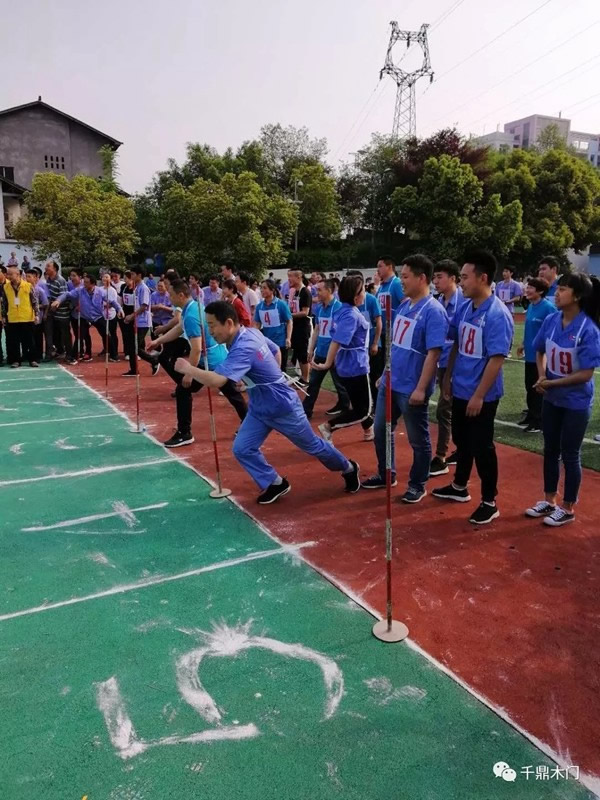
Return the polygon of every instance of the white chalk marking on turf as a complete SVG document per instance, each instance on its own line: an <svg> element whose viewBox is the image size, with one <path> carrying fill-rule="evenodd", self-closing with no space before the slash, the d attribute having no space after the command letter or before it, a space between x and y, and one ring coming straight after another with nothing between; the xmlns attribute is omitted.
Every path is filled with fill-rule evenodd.
<svg viewBox="0 0 600 800"><path fill-rule="evenodd" d="M245 563L278 555L288 555L292 553L296 553L303 548L313 546L316 542L307 542L296 545L288 545L263 551L258 551L244 556L215 563L172 575L158 575L127 584L115 586L109 589L87 595L47 604L1 615L0 622L37 613L44 612L93 600L139 590L156 585L160 585L235 566Z"/></svg>
<svg viewBox="0 0 600 800"><path fill-rule="evenodd" d="M0 405L0 411L7 412L15 412L19 409L13 408L9 408L2 405Z"/></svg>
<svg viewBox="0 0 600 800"><path fill-rule="evenodd" d="M58 387L52 386L47 387L36 388L18 389L0 389L0 394L13 393L23 393L51 391L56 391ZM82 387L60 387L60 389L67 388L71 391L78 389Z"/></svg>
<svg viewBox="0 0 600 800"><path fill-rule="evenodd" d="M111 742L120 757L125 760L141 753L152 747L182 744L192 744L226 740L240 740L254 738L260 735L258 730L254 724L239 726L227 726L206 730L186 736L170 736L155 740L146 741L139 739L127 711L116 676L113 676L106 681L96 684L96 694L98 706L104 717Z"/></svg>
<svg viewBox="0 0 600 800"><path fill-rule="evenodd" d="M18 376L7 378L0 379L0 384L19 381L32 380L38 380L53 381L57 379L58 373L55 375L42 375L34 374Z"/></svg>
<svg viewBox="0 0 600 800"><path fill-rule="evenodd" d="M88 440L97 439L102 439L103 441L95 443L93 442L89 442L89 446L93 446L95 444L99 447L110 444L113 440L113 436L102 434L83 434L83 438ZM84 449L80 446L74 445L66 443L72 438L69 436L59 439L54 442L54 446L62 450L72 451L75 450Z"/></svg>
<svg viewBox="0 0 600 800"><path fill-rule="evenodd" d="M13 445L9 448L10 452L16 455L20 455L23 454L23 445L26 443L18 443Z"/></svg>
<svg viewBox="0 0 600 800"><path fill-rule="evenodd" d="M64 418L54 418L19 421L7 423L0 423L0 427L4 427L37 424L53 424L57 422L70 422L78 420L82 420L102 418L117 416L113 413L109 414L101 414L87 415ZM6 409L0 406L0 411L15 411L18 409Z"/></svg>
<svg viewBox="0 0 600 800"><path fill-rule="evenodd" d="M135 513L145 511L158 509L166 507L170 503L166 502L129 509L126 504L119 501L113 503L113 512L91 515L75 519L63 521L49 525L22 528L21 531L26 532L37 532L65 528L94 521L115 517L119 517L125 521L126 525L130 528L134 527L138 522Z"/></svg>
<svg viewBox="0 0 600 800"><path fill-rule="evenodd" d="M160 458L142 462L136 462L129 464L114 465L83 470L59 473L53 473L42 476L4 481L0 481L0 488L15 485L37 482L54 479L72 478L103 474L117 471L147 467L172 462L172 458Z"/></svg>

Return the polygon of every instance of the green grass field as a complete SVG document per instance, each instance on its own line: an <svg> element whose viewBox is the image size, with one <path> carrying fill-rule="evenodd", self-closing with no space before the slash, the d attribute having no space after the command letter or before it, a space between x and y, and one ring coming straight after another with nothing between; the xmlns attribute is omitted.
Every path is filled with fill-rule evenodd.
<svg viewBox="0 0 600 800"><path fill-rule="evenodd" d="M504 377L505 393L500 404L496 422L496 438L498 442L541 454L543 450L543 441L542 434L526 434L516 425L526 405L524 381L524 362L516 358L517 346L522 342L524 323L518 322L515 326L515 335L513 351L514 358L507 360L504 369ZM600 471L600 444L591 441L596 433L600 433L600 405L597 399L600 395L600 375L597 371L595 377L596 397L586 437L582 450L582 460L585 467ZM327 376L323 385L327 389L334 391L332 380ZM435 406L431 405L431 420L435 422ZM437 391L432 399L435 403L437 397Z"/></svg>

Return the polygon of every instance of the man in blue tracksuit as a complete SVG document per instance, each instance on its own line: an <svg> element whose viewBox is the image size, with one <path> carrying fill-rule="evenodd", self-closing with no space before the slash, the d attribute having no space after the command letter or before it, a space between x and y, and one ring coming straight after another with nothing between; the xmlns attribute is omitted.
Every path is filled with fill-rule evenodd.
<svg viewBox="0 0 600 800"><path fill-rule="evenodd" d="M295 390L289 386L279 366L279 348L255 329L241 327L234 307L230 303L218 301L210 304L205 308L210 333L219 344L226 344L229 352L226 359L211 370L194 368L184 359L177 359L175 369L194 378L204 384L219 389L229 381L244 383L249 395L248 413L237 434L233 447L234 456L259 486L261 493L257 499L258 504L269 504L290 491L290 483L268 463L260 449L270 432L276 430L305 452L318 458L327 469L342 473L346 492L356 493L360 487L358 463L348 459L330 443L317 436L310 426Z"/></svg>

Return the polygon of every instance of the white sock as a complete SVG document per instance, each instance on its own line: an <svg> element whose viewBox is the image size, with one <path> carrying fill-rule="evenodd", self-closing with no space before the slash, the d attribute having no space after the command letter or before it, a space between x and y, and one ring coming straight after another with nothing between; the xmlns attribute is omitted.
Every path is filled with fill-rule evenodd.
<svg viewBox="0 0 600 800"><path fill-rule="evenodd" d="M465 491L467 487L460 487L453 482L452 481L452 486L455 490L460 491Z"/></svg>
<svg viewBox="0 0 600 800"><path fill-rule="evenodd" d="M274 480L272 485L278 486L282 484L283 482L283 481L282 477L278 475L276 479Z"/></svg>
<svg viewBox="0 0 600 800"><path fill-rule="evenodd" d="M344 470L342 474L348 474L354 471L354 466L351 464L353 463L347 462L349 463L348 468Z"/></svg>

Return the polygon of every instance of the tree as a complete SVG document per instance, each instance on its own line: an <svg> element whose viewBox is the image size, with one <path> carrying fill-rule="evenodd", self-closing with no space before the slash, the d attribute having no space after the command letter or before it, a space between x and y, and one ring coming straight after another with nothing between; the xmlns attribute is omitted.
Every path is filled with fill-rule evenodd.
<svg viewBox="0 0 600 800"><path fill-rule="evenodd" d="M31 191L25 194L26 215L15 225L14 235L19 241L33 248L37 258L42 260L57 253L63 263L71 266L84 267L97 265L108 266L122 266L135 249L138 239L134 226L135 214L132 202L129 198L109 189L105 182L84 176L77 176L69 181L65 176L52 173L39 173L34 176Z"/></svg>
<svg viewBox="0 0 600 800"><path fill-rule="evenodd" d="M297 217L297 209L282 197L268 195L249 171L237 175L227 172L219 182L199 178L188 188L176 183L168 189L156 211L153 246L166 254L168 263L184 271L191 270L212 271L214 265L225 259L231 260L259 278L264 270L273 265L285 263L287 246L295 229Z"/></svg>
<svg viewBox="0 0 600 800"><path fill-rule="evenodd" d="M315 244L339 237L341 230L341 224L336 191L335 179L327 174L321 164L312 166L304 165L293 170L290 181L290 187L294 186L295 180L299 183L298 196L301 201L299 212L299 230L301 240L305 243Z"/></svg>
<svg viewBox="0 0 600 800"><path fill-rule="evenodd" d="M279 123L266 125L261 128L259 143L272 181L283 191L289 186L291 175L294 169L303 165L316 165L320 164L325 167L324 159L327 153L327 142L326 138L316 139L311 139L307 127L298 128L291 126L284 128Z"/></svg>
<svg viewBox="0 0 600 800"><path fill-rule="evenodd" d="M567 150L567 140L562 134L557 123L550 123L539 133L534 149L541 153L544 153L550 150Z"/></svg>
<svg viewBox="0 0 600 800"><path fill-rule="evenodd" d="M484 203L483 184L474 173L470 165L461 163L457 157L443 156L429 158L425 163L422 177L416 186L397 187L392 196L392 218L395 223L405 228L410 236L416 240L415 245L435 258L460 258L465 249L475 244L484 244L499 255L507 254L520 232L521 218L521 204L517 199L503 208L499 195L493 195Z"/></svg>

